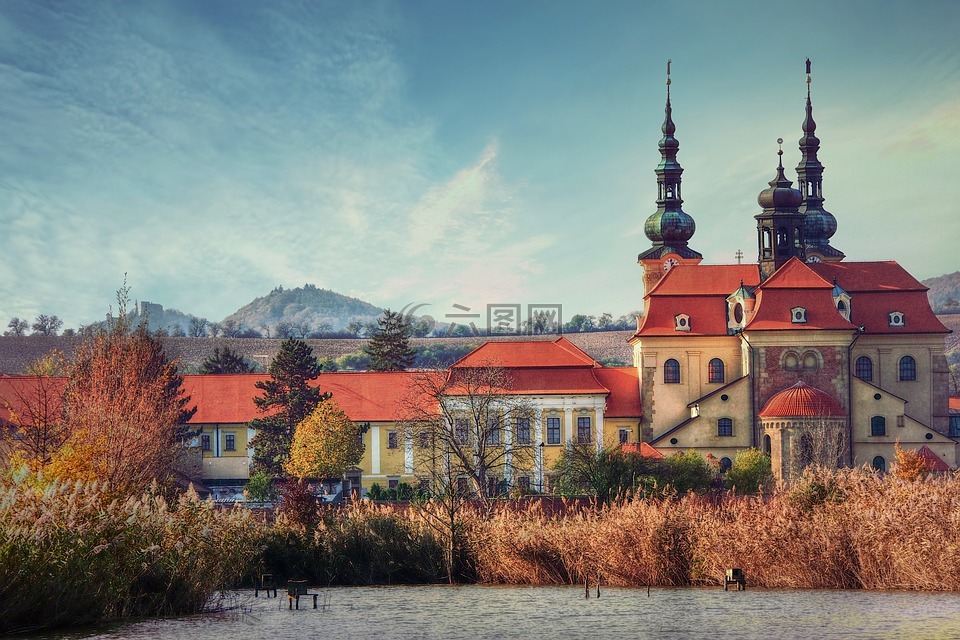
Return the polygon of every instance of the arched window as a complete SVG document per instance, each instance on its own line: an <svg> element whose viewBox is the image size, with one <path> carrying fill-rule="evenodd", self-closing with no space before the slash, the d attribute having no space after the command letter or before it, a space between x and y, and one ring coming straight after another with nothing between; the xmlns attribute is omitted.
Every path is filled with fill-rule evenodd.
<svg viewBox="0 0 960 640"><path fill-rule="evenodd" d="M668 359L663 366L664 383L673 384L678 384L681 382L680 365L678 361L674 359Z"/></svg>
<svg viewBox="0 0 960 640"><path fill-rule="evenodd" d="M771 438L768 434L763 437L763 446L765 454L770 455L772 450L771 443Z"/></svg>
<svg viewBox="0 0 960 640"><path fill-rule="evenodd" d="M876 470L880 472L885 472L886 462L884 457L878 455L873 458L872 463L872 467Z"/></svg>
<svg viewBox="0 0 960 640"><path fill-rule="evenodd" d="M882 416L873 416L871 419L871 436L886 436L885 422L885 418Z"/></svg>
<svg viewBox="0 0 960 640"><path fill-rule="evenodd" d="M916 360L911 356L907 355L902 357L899 362L899 381L916 381Z"/></svg>
<svg viewBox="0 0 960 640"><path fill-rule="evenodd" d="M720 469L721 473L726 473L730 469L732 465L732 460L728 457L722 457L720 460Z"/></svg>
<svg viewBox="0 0 960 640"><path fill-rule="evenodd" d="M786 353L783 357L783 368L787 370L793 370L798 369L800 365L800 361L799 356L795 353L791 351Z"/></svg>
<svg viewBox="0 0 960 640"><path fill-rule="evenodd" d="M855 367L855 376L860 379L866 381L872 381L873 377L873 364L871 359L866 356L861 356L856 360Z"/></svg>
<svg viewBox="0 0 960 640"><path fill-rule="evenodd" d="M718 358L714 358L709 361L708 366L708 383L724 383L724 364L722 360Z"/></svg>

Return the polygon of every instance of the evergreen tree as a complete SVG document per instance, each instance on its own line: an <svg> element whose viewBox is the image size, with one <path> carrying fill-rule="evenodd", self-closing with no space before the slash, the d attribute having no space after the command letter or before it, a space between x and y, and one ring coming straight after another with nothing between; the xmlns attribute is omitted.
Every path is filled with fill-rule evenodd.
<svg viewBox="0 0 960 640"><path fill-rule="evenodd" d="M228 347L222 349L215 347L212 355L203 361L198 370L199 374L220 374L251 373L255 371L255 366L242 356Z"/></svg>
<svg viewBox="0 0 960 640"><path fill-rule="evenodd" d="M248 423L257 432L250 444L254 449L253 463L254 471L262 471L273 477L282 477L284 463L289 458L290 448L297 425L313 412L316 407L331 396L309 383L318 377L321 369L312 350L303 340L287 339L282 342L278 353L269 366L270 379L257 382L255 386L263 391L263 395L254 398L254 402L263 416Z"/></svg>
<svg viewBox="0 0 960 640"><path fill-rule="evenodd" d="M400 313L386 309L383 314L378 318L377 327L370 340L364 347L364 352L370 356L370 369L376 371L403 371L413 364L417 351L409 346L409 340L411 333L411 326Z"/></svg>

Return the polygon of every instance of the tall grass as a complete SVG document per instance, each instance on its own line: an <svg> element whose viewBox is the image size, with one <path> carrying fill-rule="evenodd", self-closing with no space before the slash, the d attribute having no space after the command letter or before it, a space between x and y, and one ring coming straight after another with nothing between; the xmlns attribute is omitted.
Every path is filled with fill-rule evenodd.
<svg viewBox="0 0 960 640"><path fill-rule="evenodd" d="M192 491L172 505L151 491L139 497L115 498L97 483L55 481L45 485L24 471L0 483L0 632L83 624L140 616L193 613L203 609L216 591L233 584L248 566L260 539L253 516L245 510L223 511L200 501Z"/></svg>
<svg viewBox="0 0 960 640"><path fill-rule="evenodd" d="M358 585L437 582L444 574L443 547L421 516L414 511L398 510L386 505L354 504L340 509L323 509L319 514L318 525L305 527L281 518L263 539L263 550L257 562L257 572L272 573L280 582L290 579L305 579L314 584Z"/></svg>
<svg viewBox="0 0 960 640"><path fill-rule="evenodd" d="M728 567L742 567L751 586L784 588L835 588L960 590L960 476L954 475L911 482L858 469L837 472L811 471L792 487L765 497L746 497L729 494L713 499L696 496L624 501L613 506L566 517L547 517L534 510L497 513L489 522L478 522L472 537L477 570L483 582L526 584L563 584L601 577L606 583L626 586L719 584Z"/></svg>

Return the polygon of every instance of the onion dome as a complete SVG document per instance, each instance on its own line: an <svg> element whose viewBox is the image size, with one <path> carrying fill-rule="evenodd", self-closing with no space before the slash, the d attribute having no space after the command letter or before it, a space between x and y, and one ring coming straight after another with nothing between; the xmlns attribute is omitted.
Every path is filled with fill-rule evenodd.
<svg viewBox="0 0 960 640"><path fill-rule="evenodd" d="M676 254L683 258L702 258L702 255L688 247L687 243L695 233L696 227L694 219L682 210L681 185L681 175L683 170L676 157L679 147L679 143L675 136L676 126L672 118L672 107L670 99L670 64L668 61L667 94L665 110L665 118L661 129L663 136L659 143L661 160L656 169L658 184L657 211L648 217L644 225L644 233L654 246L639 255L638 260L661 257L671 253Z"/></svg>
<svg viewBox="0 0 960 640"><path fill-rule="evenodd" d="M792 188L792 182L785 177L782 161L782 148L778 152L779 159L778 163L777 174L773 180L768 183L769 187L761 192L758 197L758 202L765 212L774 213L796 213L803 200L803 194L798 190Z"/></svg>
<svg viewBox="0 0 960 640"><path fill-rule="evenodd" d="M765 418L829 417L841 417L847 415L838 401L830 395L799 380L796 384L776 394L768 401L760 412L758 417Z"/></svg>

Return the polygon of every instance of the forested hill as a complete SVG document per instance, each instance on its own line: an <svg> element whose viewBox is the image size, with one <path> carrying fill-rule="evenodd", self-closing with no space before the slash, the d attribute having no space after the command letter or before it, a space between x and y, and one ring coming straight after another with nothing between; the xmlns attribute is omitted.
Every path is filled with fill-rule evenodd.
<svg viewBox="0 0 960 640"><path fill-rule="evenodd" d="M924 285L930 288L928 295L931 305L936 313L960 313L960 271L921 281Z"/></svg>
<svg viewBox="0 0 960 640"><path fill-rule="evenodd" d="M257 298L224 319L224 324L234 322L247 328L259 331L268 326L272 334L281 322L294 327L306 326L308 332L328 332L346 329L351 322L367 323L372 322L382 313L382 309L367 302L308 284L291 290L278 287L265 296Z"/></svg>

